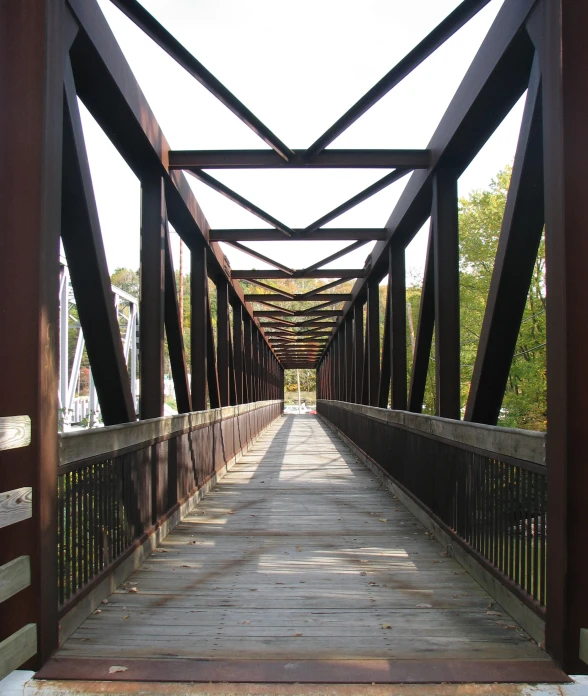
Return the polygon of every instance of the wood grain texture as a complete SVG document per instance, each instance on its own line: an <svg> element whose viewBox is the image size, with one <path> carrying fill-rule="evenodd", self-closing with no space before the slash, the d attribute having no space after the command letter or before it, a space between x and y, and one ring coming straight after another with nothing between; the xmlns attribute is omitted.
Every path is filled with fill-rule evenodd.
<svg viewBox="0 0 588 696"><path fill-rule="evenodd" d="M10 417L0 417L0 451L24 447L30 444L31 440L31 421L29 416L14 416Z"/></svg>
<svg viewBox="0 0 588 696"><path fill-rule="evenodd" d="M4 601L30 585L31 579L30 558L27 556L21 556L5 564L0 567L0 602Z"/></svg>
<svg viewBox="0 0 588 696"><path fill-rule="evenodd" d="M17 668L37 653L37 629L36 624L28 624L0 643L0 680Z"/></svg>
<svg viewBox="0 0 588 696"><path fill-rule="evenodd" d="M56 657L131 659L302 659L547 660L547 656L462 568L395 497L388 492L337 437L313 416L291 416L278 419L231 471L176 528L142 566L68 639Z"/></svg>
<svg viewBox="0 0 588 696"><path fill-rule="evenodd" d="M28 487L25 487L0 493L0 528L8 526L32 517L32 488Z"/></svg>

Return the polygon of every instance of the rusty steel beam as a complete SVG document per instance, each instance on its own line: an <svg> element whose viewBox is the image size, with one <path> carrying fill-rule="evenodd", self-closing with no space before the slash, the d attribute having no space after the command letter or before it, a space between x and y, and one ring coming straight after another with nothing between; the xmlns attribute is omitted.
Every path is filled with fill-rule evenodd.
<svg viewBox="0 0 588 696"><path fill-rule="evenodd" d="M162 417L164 405L164 294L165 290L164 275L165 221L166 213L164 191L164 183L161 176L149 173L141 181L141 193L140 308L139 337L141 354L140 367L140 396L139 415L141 420Z"/></svg>
<svg viewBox="0 0 588 696"><path fill-rule="evenodd" d="M290 278L337 278L344 282L349 279L364 277L364 269L319 269L315 271L308 272L303 270L296 270L292 275L282 272L284 271L236 269L231 271L231 275L233 279L240 279L252 281L256 279L263 279L274 280ZM320 287L314 292L313 290L312 294L320 293Z"/></svg>
<svg viewBox="0 0 588 696"><path fill-rule="evenodd" d="M69 268L73 288L92 372L105 424L112 425L134 421L136 416L112 294L111 285L82 128L71 68L66 62L64 80L63 173L61 215L61 236Z"/></svg>
<svg viewBox="0 0 588 696"><path fill-rule="evenodd" d="M326 147L408 75L487 4L490 0L465 0L454 10L373 87L359 100L307 150L306 155L309 159L317 158L323 152Z"/></svg>
<svg viewBox="0 0 588 696"><path fill-rule="evenodd" d="M326 300L330 302L344 302L352 298L351 294L318 294L310 300L305 294L297 295L287 298L280 294L244 294L245 300L251 303L259 302L267 305L267 301L280 302L319 301ZM257 298L264 298L263 300Z"/></svg>
<svg viewBox="0 0 588 696"><path fill-rule="evenodd" d="M430 360L435 318L434 275L435 268L432 223L431 221L425 266L415 346L412 363L408 404L408 410L417 413L422 412L426 383Z"/></svg>
<svg viewBox="0 0 588 696"><path fill-rule="evenodd" d="M182 328L182 321L178 299L169 230L166 219L165 228L165 301L164 314L165 328L171 368L175 391L178 413L188 413L192 411L192 407Z"/></svg>
<svg viewBox="0 0 588 696"><path fill-rule="evenodd" d="M37 653L23 669L38 669L58 647L57 521L59 507L57 485L59 457L58 442L58 314L59 273L58 258L61 212L64 53L67 49L64 34L64 4L51 0L28 2L0 2L0 133L3 141L0 162L0 226L1 234L0 271L0 416L30 415L31 421L30 445L2 451L2 492L24 487L32 489L33 518L0 528L0 566L23 555L31 558L31 585L0 604L0 641L31 623L36 624ZM10 497L3 496L3 520L10 521ZM7 665L9 658L8 646L3 650L2 665Z"/></svg>
<svg viewBox="0 0 588 696"><path fill-rule="evenodd" d="M276 310L264 310L254 311L254 316L259 317L276 317L285 315L304 316L310 317L311 316L320 318L321 317L333 317L342 316L342 310L321 310L312 308L307 310L296 310L294 312L280 309Z"/></svg>
<svg viewBox="0 0 588 696"><path fill-rule="evenodd" d="M299 228L292 228L291 240L296 241L342 241L359 240L372 241L385 239L386 235L384 228L322 228L309 232ZM284 241L284 233L272 228L263 228L261 229L218 229L210 230L210 240L226 242L233 241Z"/></svg>
<svg viewBox="0 0 588 696"><path fill-rule="evenodd" d="M307 151L299 150L286 160L274 151L268 150L173 150L169 152L169 169L226 169L279 168L386 168L391 169L399 167L414 169L425 169L429 166L431 154L428 150L410 149L329 149L312 158L308 156Z"/></svg>
<svg viewBox="0 0 588 696"><path fill-rule="evenodd" d="M544 225L543 186L543 164L541 94L539 65L537 59L529 86L498 245L477 353L465 413L464 420L493 425L497 424L526 303Z"/></svg>

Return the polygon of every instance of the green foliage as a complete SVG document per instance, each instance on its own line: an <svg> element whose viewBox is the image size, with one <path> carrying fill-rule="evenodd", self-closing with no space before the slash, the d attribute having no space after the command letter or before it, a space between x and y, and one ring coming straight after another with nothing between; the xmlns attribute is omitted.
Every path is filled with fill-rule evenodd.
<svg viewBox="0 0 588 696"><path fill-rule="evenodd" d="M461 403L463 409L467 400L494 264L512 168L507 167L496 176L488 190L473 192L459 202L460 265ZM504 398L499 425L543 431L546 427L546 381L545 344L546 340L545 315L546 302L545 287L545 248L542 240L537 258ZM434 345L431 354L423 412L435 413ZM411 306L416 329L421 289L414 283L407 291L407 301ZM412 352L408 335L408 359L411 367Z"/></svg>

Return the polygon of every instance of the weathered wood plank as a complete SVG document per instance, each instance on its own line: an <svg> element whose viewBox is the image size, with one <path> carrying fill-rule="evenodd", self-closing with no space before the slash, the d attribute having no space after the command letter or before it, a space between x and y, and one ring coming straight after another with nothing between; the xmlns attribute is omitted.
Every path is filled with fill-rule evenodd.
<svg viewBox="0 0 588 696"><path fill-rule="evenodd" d="M11 417L0 417L0 451L5 450L24 447L29 445L31 441L31 420L29 416L13 416Z"/></svg>
<svg viewBox="0 0 588 696"><path fill-rule="evenodd" d="M0 602L2 602L29 586L31 582L30 558L27 556L21 556L5 564L0 567Z"/></svg>
<svg viewBox="0 0 588 696"><path fill-rule="evenodd" d="M0 680L17 668L37 653L37 631L36 624L28 624L0 643Z"/></svg>
<svg viewBox="0 0 588 696"><path fill-rule="evenodd" d="M28 487L25 487L0 493L0 528L7 526L32 517L32 488Z"/></svg>

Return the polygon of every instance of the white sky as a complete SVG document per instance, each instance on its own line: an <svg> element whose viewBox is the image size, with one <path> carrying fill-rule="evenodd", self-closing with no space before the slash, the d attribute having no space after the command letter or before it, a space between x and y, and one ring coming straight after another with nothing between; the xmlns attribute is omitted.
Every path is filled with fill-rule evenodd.
<svg viewBox="0 0 588 696"><path fill-rule="evenodd" d="M309 146L460 2L453 0L248 0L142 0L142 4L287 145L295 149ZM98 0L172 149L243 149L268 147L252 132L127 19L109 0ZM502 2L495 0L330 146L345 148L425 148ZM306 226L384 175L387 170L273 170L227 171L214 170L211 174L292 228ZM140 184L83 106L82 118L108 263L111 272L118 266L139 268ZM521 99L458 182L461 195L487 186L493 176L514 157L522 111ZM267 227L265 223L188 175L188 180L212 228ZM384 227L409 175L327 225L331 227ZM302 268L338 250L351 242L279 242L249 243L251 247L294 268ZM426 246L426 230L421 231L407 250L407 273L422 273ZM265 268L265 264L223 244L232 268ZM361 267L373 244L369 244L329 265L333 267Z"/></svg>

